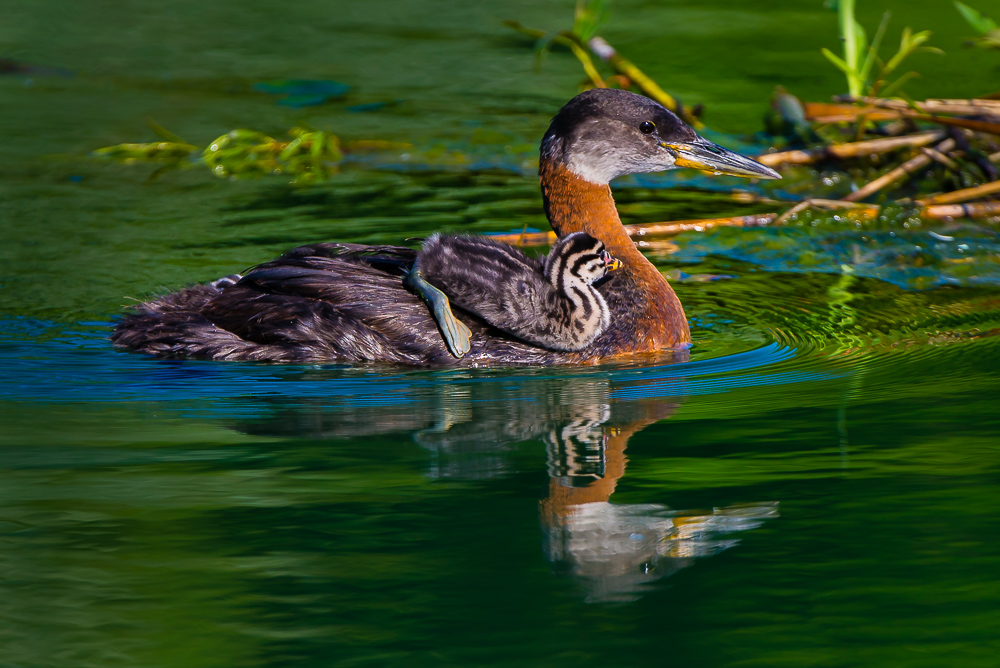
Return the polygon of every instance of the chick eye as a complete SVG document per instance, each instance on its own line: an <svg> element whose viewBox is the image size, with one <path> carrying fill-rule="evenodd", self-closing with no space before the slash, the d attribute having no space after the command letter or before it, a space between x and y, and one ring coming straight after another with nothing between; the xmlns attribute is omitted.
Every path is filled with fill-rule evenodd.
<svg viewBox="0 0 1000 668"><path fill-rule="evenodd" d="M640 131L644 134L649 134L653 133L655 129L655 124L649 121L645 121L641 123L640 122L639 127Z"/></svg>

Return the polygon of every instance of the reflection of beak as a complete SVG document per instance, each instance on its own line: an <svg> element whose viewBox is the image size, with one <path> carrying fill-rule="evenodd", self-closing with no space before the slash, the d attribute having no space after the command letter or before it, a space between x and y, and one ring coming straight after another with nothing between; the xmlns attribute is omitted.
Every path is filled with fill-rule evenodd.
<svg viewBox="0 0 1000 668"><path fill-rule="evenodd" d="M623 266L623 262L612 257L606 250L602 252L602 257L605 263L606 269L608 271L613 271L618 269Z"/></svg>
<svg viewBox="0 0 1000 668"><path fill-rule="evenodd" d="M723 174L750 178L773 179L782 179L779 173L751 159L717 145L699 136L691 143L673 143L661 142L660 146L674 153L676 167L690 167L719 175Z"/></svg>

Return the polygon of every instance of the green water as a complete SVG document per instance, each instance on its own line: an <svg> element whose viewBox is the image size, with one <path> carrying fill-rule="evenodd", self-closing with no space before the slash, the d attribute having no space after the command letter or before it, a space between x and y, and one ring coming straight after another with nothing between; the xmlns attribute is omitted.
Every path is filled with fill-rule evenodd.
<svg viewBox="0 0 1000 668"><path fill-rule="evenodd" d="M115 351L106 340L111 322L132 299L240 270L300 243L323 240L397 243L438 230L491 232L545 226L532 167L534 144L583 75L571 57L554 53L534 72L530 46L501 26L503 18L550 30L568 26L571 2L162 3L37 1L5 5L0 54L35 68L0 79L0 666L796 666L995 666L1000 652L1000 491L1000 257L995 224L923 226L889 217L861 229L830 219L801 222L784 230L696 232L648 249L686 304L695 343L689 362L670 365L442 372L375 368L293 367L166 361ZM713 137L732 146L757 129L775 84L815 101L842 91L843 81L817 51L836 44L835 16L811 0L758 3L617 3L603 35L674 94L705 106ZM154 168L94 161L87 152L117 142L154 140L145 116L200 145L237 126L279 134L299 123L358 139L410 141L412 151L351 161L323 185L294 189L278 177L229 182L195 169L148 179ZM904 25L931 29L947 56L915 56L912 95L969 96L1000 88L1000 54L961 47L970 32L948 2L892 2L891 43ZM625 223L722 216L771 210L736 203L722 193L736 182L681 175L627 180L615 191ZM335 80L353 87L345 99L295 110L251 89L252 83L279 78ZM873 25L882 8L865 2L861 19ZM375 112L347 108L374 102L390 103Z"/></svg>

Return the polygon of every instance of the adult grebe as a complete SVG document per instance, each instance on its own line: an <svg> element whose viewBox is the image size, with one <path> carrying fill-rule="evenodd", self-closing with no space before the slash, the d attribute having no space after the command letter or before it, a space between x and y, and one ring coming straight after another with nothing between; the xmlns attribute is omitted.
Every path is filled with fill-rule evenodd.
<svg viewBox="0 0 1000 668"><path fill-rule="evenodd" d="M752 178L781 178L775 171L701 138L675 115L646 97L615 89L592 89L574 97L555 116L541 143L539 172L546 216L559 237L582 231L599 240L623 266L598 288L611 316L611 325L581 351L558 352L527 343L462 310L455 315L471 332L470 350L460 359L451 354L426 304L403 285L418 252L401 247L327 243L299 247L246 273L188 288L138 305L117 324L111 338L116 345L164 357L304 363L382 362L417 365L459 365L549 364L595 362L603 358L686 346L691 338L682 306L667 281L636 247L621 225L608 183L617 176L686 167Z"/></svg>

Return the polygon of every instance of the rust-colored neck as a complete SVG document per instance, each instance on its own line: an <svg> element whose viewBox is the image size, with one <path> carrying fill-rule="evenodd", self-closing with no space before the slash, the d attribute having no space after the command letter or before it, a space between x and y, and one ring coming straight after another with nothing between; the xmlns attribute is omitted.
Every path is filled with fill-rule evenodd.
<svg viewBox="0 0 1000 668"><path fill-rule="evenodd" d="M630 281L635 292L636 313L613 314L613 321L616 316L632 316L634 320L632 340L622 344L629 347L615 353L646 352L687 344L690 340L690 332L681 304L667 281L636 247L622 225L609 186L594 184L574 174L561 164L553 164L543 157L539 172L546 213L552 227L559 237L575 232L585 232L602 241L612 255L624 263L621 280Z"/></svg>
<svg viewBox="0 0 1000 668"><path fill-rule="evenodd" d="M593 184L577 176L561 165L551 165L544 161L540 168L540 178L546 213L553 229L559 237L582 231L602 241L613 256L625 262L627 266L647 266L660 276L639 251L622 226L609 186Z"/></svg>

